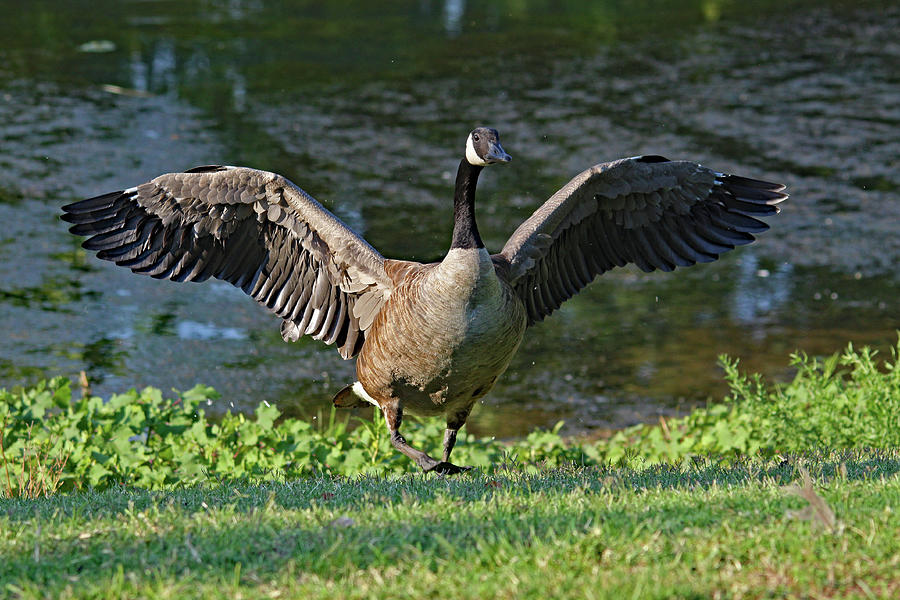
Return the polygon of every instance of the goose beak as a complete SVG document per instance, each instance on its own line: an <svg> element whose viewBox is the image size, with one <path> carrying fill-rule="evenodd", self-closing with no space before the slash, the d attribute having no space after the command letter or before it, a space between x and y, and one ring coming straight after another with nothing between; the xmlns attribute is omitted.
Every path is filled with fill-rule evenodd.
<svg viewBox="0 0 900 600"><path fill-rule="evenodd" d="M489 150L485 156L485 161L492 164L495 163L507 163L511 161L511 156L505 152L499 142L491 143Z"/></svg>

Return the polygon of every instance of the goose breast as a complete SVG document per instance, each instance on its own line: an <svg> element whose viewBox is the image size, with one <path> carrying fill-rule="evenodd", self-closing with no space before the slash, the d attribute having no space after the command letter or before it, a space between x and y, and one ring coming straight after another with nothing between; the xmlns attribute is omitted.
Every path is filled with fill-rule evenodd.
<svg viewBox="0 0 900 600"><path fill-rule="evenodd" d="M521 341L527 322L524 305L507 284L496 276L489 254L482 249L453 249L444 261L407 270L400 284L378 315L357 362L357 374L366 391L381 403L393 397L400 400L404 411L424 416L446 414L466 408L489 391L498 377L504 372Z"/></svg>

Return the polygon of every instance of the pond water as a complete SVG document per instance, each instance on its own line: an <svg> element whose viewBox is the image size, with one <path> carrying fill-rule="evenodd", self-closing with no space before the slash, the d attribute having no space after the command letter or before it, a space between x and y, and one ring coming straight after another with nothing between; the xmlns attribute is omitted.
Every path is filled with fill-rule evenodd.
<svg viewBox="0 0 900 600"><path fill-rule="evenodd" d="M264 399L306 419L328 410L332 394L353 378L353 364L313 340L284 344L277 319L225 283L175 284L137 276L85 254L58 218L58 207L76 199L135 185L158 174L204 164L240 164L281 172L324 203L387 256L425 261L440 258L450 243L452 182L465 135L476 124L496 126L515 161L480 178L479 226L488 248L497 250L522 219L578 171L598 162L644 153L697 160L714 168L787 184L792 198L757 242L714 263L663 275L622 268L605 275L528 334L512 366L468 423L474 432L512 437L565 419L568 432L597 431L671 414L725 392L716 355L740 356L744 367L786 380L789 353L831 354L850 341L888 350L899 326L900 186L900 9L895 2L550 2L534 0L482 3L459 1L372 2L152 1L0 1L0 361L0 387L23 385L43 376L87 374L100 395L143 385L183 389L201 381L223 392L217 409L250 409Z"/></svg>

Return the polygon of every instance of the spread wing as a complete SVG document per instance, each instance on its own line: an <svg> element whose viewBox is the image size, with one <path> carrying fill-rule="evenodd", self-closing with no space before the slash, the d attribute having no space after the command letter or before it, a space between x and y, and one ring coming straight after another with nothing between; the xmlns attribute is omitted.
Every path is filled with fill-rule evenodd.
<svg viewBox="0 0 900 600"><path fill-rule="evenodd" d="M530 324L540 321L600 274L615 267L633 263L645 271L657 269L672 271L675 267L714 261L722 253L755 240L752 234L766 230L769 226L756 219L778 213L776 204L787 198L783 185L718 173L692 162L670 161L656 155L623 159L597 165L580 173L544 203L515 231L499 254L493 256L497 270L525 303Z"/></svg>
<svg viewBox="0 0 900 600"><path fill-rule="evenodd" d="M63 219L74 224L69 231L89 238L82 245L104 259L151 277L179 281L202 281L212 277L232 283L283 319L282 336L292 342L304 334L337 346L344 359L358 354L367 329L394 286L384 269L384 258L364 240L308 194L280 175L248 168L212 166L163 175L136 187L87 199L63 207Z"/></svg>

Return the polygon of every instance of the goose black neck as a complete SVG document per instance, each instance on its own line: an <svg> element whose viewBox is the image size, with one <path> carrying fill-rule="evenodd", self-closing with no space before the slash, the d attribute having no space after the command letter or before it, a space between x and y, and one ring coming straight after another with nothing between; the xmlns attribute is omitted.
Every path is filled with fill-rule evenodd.
<svg viewBox="0 0 900 600"><path fill-rule="evenodd" d="M473 248L483 248L484 245L480 237L475 219L474 208L475 193L478 177L483 168L482 166L473 165L463 158L460 163L457 175L454 200L454 228L451 249L458 248L466 249Z"/></svg>

